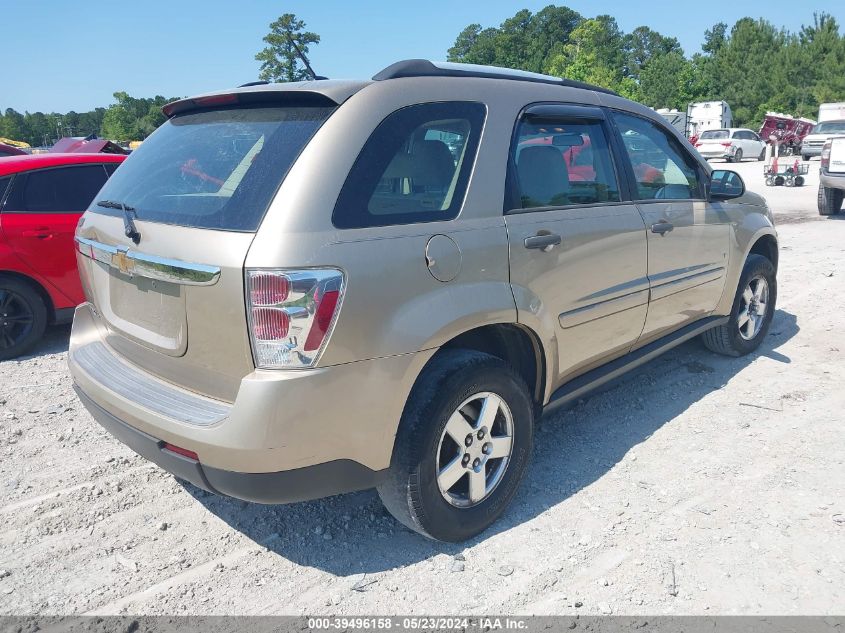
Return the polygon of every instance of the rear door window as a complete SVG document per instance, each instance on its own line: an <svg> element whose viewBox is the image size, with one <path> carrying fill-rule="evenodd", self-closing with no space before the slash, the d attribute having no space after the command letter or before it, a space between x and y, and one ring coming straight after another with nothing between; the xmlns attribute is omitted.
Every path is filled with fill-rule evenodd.
<svg viewBox="0 0 845 633"><path fill-rule="evenodd" d="M518 185L519 195L513 198L511 206L524 209L578 205L592 205L620 201L620 192L602 122L598 120L555 118L536 119L529 116L520 122L515 143L511 150L511 165L516 177L510 180Z"/></svg>
<svg viewBox="0 0 845 633"><path fill-rule="evenodd" d="M13 212L46 213L83 213L91 203L107 179L107 174L101 164L87 164L53 168L34 171L17 175L4 209Z"/></svg>
<svg viewBox="0 0 845 633"><path fill-rule="evenodd" d="M367 141L351 169L338 198L332 217L333 223L337 228L357 228L449 220L457 216L462 206L472 165L475 158L486 111L484 104L469 102L443 102L410 106L394 112L381 122Z"/></svg>
<svg viewBox="0 0 845 633"><path fill-rule="evenodd" d="M121 203L134 209L137 220L193 227L239 231L256 231L276 191L303 148L333 111L334 106L284 106L240 107L184 113L167 121L121 164L102 191L98 199ZM94 204L90 211L110 215L121 215L122 211L101 207Z"/></svg>

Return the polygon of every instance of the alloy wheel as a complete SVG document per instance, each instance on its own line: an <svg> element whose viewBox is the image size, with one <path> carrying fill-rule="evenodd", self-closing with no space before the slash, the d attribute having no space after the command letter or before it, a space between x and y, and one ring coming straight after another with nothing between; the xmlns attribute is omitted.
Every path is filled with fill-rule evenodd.
<svg viewBox="0 0 845 633"><path fill-rule="evenodd" d="M744 340L752 340L759 332L763 326L766 315L769 296L769 287L767 281L761 276L756 276L751 279L741 295L741 304L737 322L740 334Z"/></svg>
<svg viewBox="0 0 845 633"><path fill-rule="evenodd" d="M500 396L490 392L481 392L466 399L449 418L439 441L436 463L436 477L439 489L444 499L453 506L464 508L479 504L491 495L501 481L509 463L513 447L514 424L511 412L507 404Z"/></svg>
<svg viewBox="0 0 845 633"><path fill-rule="evenodd" d="M0 288L0 349L11 349L25 339L31 331L35 316L31 307L25 299L13 291Z"/></svg>

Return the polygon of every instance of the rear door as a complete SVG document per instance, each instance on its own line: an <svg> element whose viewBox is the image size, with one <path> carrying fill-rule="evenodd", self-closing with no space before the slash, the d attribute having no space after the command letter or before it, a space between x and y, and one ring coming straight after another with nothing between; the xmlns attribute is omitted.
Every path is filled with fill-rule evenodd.
<svg viewBox="0 0 845 633"><path fill-rule="evenodd" d="M76 265L73 237L80 216L92 201L109 176L101 164L82 164L49 168L18 174L14 178L4 206L0 225L9 245L25 264L62 294L74 305L84 300Z"/></svg>
<svg viewBox="0 0 845 633"><path fill-rule="evenodd" d="M548 368L557 378L555 387L609 358L626 353L640 335L646 315L648 293L646 236L643 221L634 203L625 200L608 142L609 134L603 109L568 105L540 105L529 108L519 121L510 152L509 198L506 211L512 284L521 322L539 321L541 329L556 342L558 369Z"/></svg>
<svg viewBox="0 0 845 633"><path fill-rule="evenodd" d="M648 119L627 113L614 112L613 118L627 155L626 170L632 183L633 193L647 229L648 245L648 274L650 285L650 303L640 345L659 337L710 314L720 299L725 282L728 254L730 224L728 216L705 199L705 184L708 174L670 131Z"/></svg>

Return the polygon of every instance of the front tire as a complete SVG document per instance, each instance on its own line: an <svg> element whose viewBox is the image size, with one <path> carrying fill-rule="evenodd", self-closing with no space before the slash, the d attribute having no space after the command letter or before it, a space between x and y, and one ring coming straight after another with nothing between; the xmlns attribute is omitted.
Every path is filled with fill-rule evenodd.
<svg viewBox="0 0 845 633"><path fill-rule="evenodd" d="M841 190L825 187L820 183L817 200L819 214L823 216L830 216L838 214L841 209L843 201L843 191Z"/></svg>
<svg viewBox="0 0 845 633"><path fill-rule="evenodd" d="M774 266L768 259L760 255L752 254L747 259L740 278L731 313L727 323L707 331L701 335L704 345L713 352L730 356L740 356L748 354L757 349L767 334L773 318L777 295L777 281Z"/></svg>
<svg viewBox="0 0 845 633"><path fill-rule="evenodd" d="M414 385L401 419L388 478L377 489L385 507L401 523L427 537L448 542L459 542L477 535L495 522L514 498L531 456L533 439L534 407L527 385L509 364L491 355L469 350L443 350L437 354Z"/></svg>
<svg viewBox="0 0 845 633"><path fill-rule="evenodd" d="M37 291L27 283L18 279L0 276L0 361L17 357L25 353L42 337L47 325L47 311L44 301Z"/></svg>

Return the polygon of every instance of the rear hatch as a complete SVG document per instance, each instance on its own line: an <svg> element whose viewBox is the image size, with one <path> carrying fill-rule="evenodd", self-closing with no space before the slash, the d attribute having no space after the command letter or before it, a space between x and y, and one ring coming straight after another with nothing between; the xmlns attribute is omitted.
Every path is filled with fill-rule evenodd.
<svg viewBox="0 0 845 633"><path fill-rule="evenodd" d="M159 377L208 396L232 402L242 378L254 369L246 321L243 266L251 241L273 197L297 156L336 106L326 101L237 104L225 97L173 116L124 162L100 192L77 231L80 271L87 298L94 305L105 332L106 341L115 353Z"/></svg>
<svg viewBox="0 0 845 633"><path fill-rule="evenodd" d="M730 134L729 130L708 130L701 134L695 146L702 155L723 155L731 144Z"/></svg>

